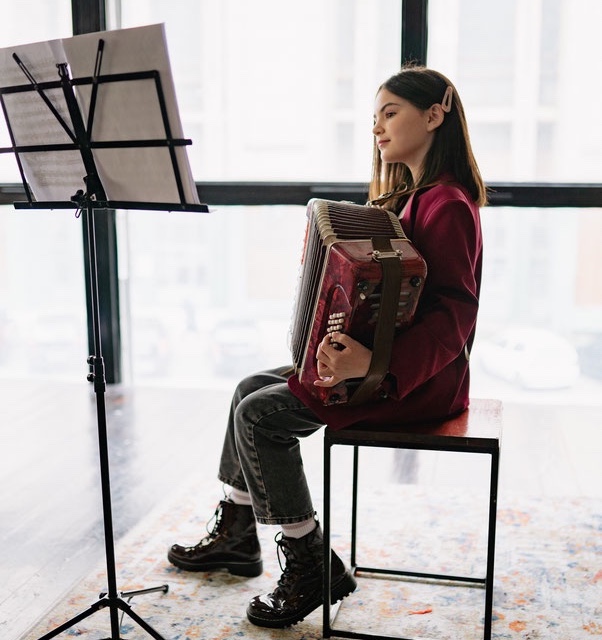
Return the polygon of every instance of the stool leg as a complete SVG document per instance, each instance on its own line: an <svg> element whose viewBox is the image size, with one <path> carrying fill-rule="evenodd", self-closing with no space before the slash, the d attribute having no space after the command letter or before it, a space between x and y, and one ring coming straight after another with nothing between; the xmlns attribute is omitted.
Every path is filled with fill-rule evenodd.
<svg viewBox="0 0 602 640"><path fill-rule="evenodd" d="M323 638L331 638L331 622L330 618L331 606L330 601L331 579L331 572L330 568L331 560L331 445L325 438L323 455L324 461L324 476L323 480L324 484L323 495L323 565L324 569L323 584Z"/></svg>
<svg viewBox="0 0 602 640"><path fill-rule="evenodd" d="M356 557L357 539L357 520L358 498L358 486L359 464L359 446L353 446L353 465L352 488L352 503L351 526L351 548L350 561L353 570L357 565Z"/></svg>
<svg viewBox="0 0 602 640"><path fill-rule="evenodd" d="M499 470L499 449L491 453L490 501L489 506L488 540L487 561L486 591L485 604L484 635L484 640L490 640L492 631L492 617L493 597L494 575L497 505L498 480Z"/></svg>

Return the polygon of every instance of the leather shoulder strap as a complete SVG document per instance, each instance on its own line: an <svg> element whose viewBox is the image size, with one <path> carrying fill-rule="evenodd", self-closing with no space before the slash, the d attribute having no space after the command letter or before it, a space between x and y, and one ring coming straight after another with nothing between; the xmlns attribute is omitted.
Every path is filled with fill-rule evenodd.
<svg viewBox="0 0 602 640"><path fill-rule="evenodd" d="M385 237L374 237L372 241L375 259L380 262L382 269L382 278L381 297L374 337L373 352L371 362L368 373L349 401L349 405L358 404L369 399L382 382L388 372L395 329L395 325L401 289L402 275L402 263L401 256L393 250L390 239Z"/></svg>

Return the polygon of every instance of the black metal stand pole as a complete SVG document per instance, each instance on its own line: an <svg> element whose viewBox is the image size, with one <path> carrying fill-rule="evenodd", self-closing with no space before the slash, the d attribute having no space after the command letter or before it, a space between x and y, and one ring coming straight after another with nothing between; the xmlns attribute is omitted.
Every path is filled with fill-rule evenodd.
<svg viewBox="0 0 602 640"><path fill-rule="evenodd" d="M84 213L89 246L90 278L92 309L94 348L94 354L87 359L92 371L88 376L88 381L93 382L96 401L100 460L100 466L106 558L108 598L112 600L118 598L116 578L113 525L110 486L108 443L105 397L106 384L99 321L100 314L99 305L95 231L95 212L91 205ZM117 610L112 607L110 613L112 638L119 638L119 627Z"/></svg>
<svg viewBox="0 0 602 640"><path fill-rule="evenodd" d="M88 381L93 382L96 399L101 483L107 575L107 594L101 594L101 598L88 609L38 639L49 640L101 609L108 607L110 612L111 632L110 640L120 640L119 609L126 613L156 640L166 640L160 634L134 612L129 605L119 595L117 588L111 496L107 426L105 396L106 384L102 354L97 269L95 228L95 211L93 202L89 201L82 213L85 217L89 246L90 277L94 346L94 354L87 359L92 371L88 375ZM138 590L127 593L130 597L158 591L168 592L168 584L164 586Z"/></svg>

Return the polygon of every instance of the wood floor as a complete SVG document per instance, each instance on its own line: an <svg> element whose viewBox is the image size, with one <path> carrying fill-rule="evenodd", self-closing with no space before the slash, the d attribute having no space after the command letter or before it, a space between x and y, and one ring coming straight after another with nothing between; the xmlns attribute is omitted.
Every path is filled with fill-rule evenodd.
<svg viewBox="0 0 602 640"><path fill-rule="evenodd" d="M0 380L1 432L0 467L0 639L17 640L81 577L105 556L99 472L96 397L85 384L22 380ZM109 389L106 396L114 533L118 540L154 507L195 474L201 478L200 490L217 494L221 490L215 476L230 395L230 389L147 388ZM602 496L600 407L573 407L504 403L504 435L500 473L500 499L519 494L551 496ZM373 467L387 481L435 483L451 478L458 485L474 483L475 465L462 459L447 460L437 454L401 455L386 450L373 456L388 456L385 461L373 458ZM318 484L321 467L321 437L303 442L307 474Z"/></svg>
<svg viewBox="0 0 602 640"><path fill-rule="evenodd" d="M86 385L2 380L0 390L2 444L0 450L0 635L3 640L15 640L68 589L104 557L104 535L99 465L96 397ZM139 389L122 392L112 389L106 395L113 522L116 540L132 528L149 510L172 492L201 467L208 478L214 476L222 435L220 431L229 403L229 393L186 389Z"/></svg>

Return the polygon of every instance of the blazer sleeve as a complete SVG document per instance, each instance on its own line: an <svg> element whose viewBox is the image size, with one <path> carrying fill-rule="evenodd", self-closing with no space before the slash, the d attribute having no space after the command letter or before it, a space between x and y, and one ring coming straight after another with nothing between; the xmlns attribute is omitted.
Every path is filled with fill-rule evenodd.
<svg viewBox="0 0 602 640"><path fill-rule="evenodd" d="M461 193L444 188L437 194L426 193L419 200L413 220L401 220L410 238L427 263L427 278L416 312L413 324L396 336L393 345L389 373L383 385L388 395L399 400L436 375L457 358L464 355L466 346L475 328L479 297L482 242L478 207Z"/></svg>

